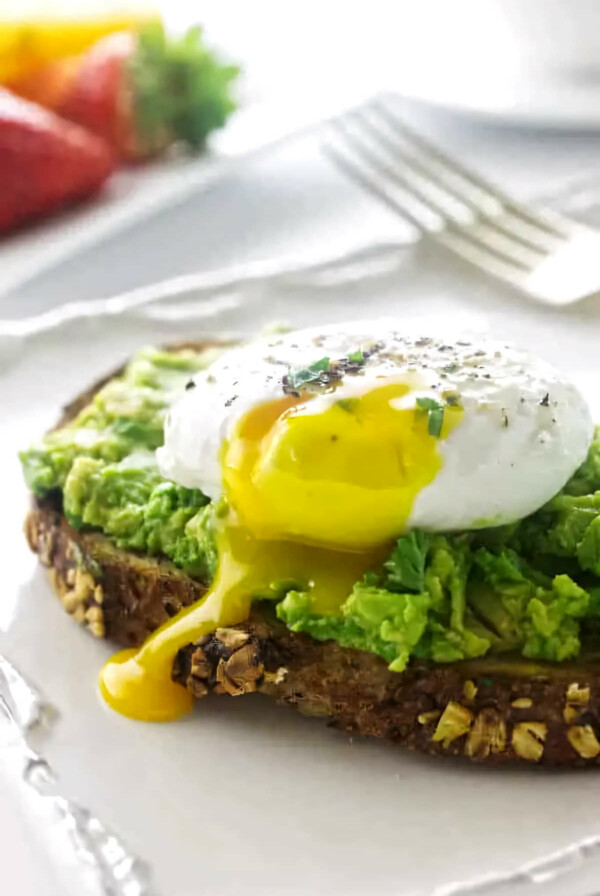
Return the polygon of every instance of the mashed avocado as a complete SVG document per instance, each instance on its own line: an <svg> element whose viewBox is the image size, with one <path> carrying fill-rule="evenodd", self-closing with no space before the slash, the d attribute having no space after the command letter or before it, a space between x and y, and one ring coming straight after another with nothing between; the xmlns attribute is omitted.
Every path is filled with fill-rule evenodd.
<svg viewBox="0 0 600 896"><path fill-rule="evenodd" d="M515 525L447 535L412 532L400 538L382 568L364 576L334 616L314 613L309 594L292 590L276 605L277 614L291 629L382 655L394 670L401 671L412 657L442 663L494 653L516 651L529 658L556 661L571 659L598 637L600 613L600 438L598 433L586 460L560 494L532 516ZM144 350L134 357L121 374L106 384L72 422L54 431L21 455L26 482L36 496L61 495L65 515L73 527L101 530L119 547L169 559L191 576L208 583L215 574L217 559L212 527L214 507L198 489L187 489L165 480L156 467L154 452L162 443L165 411L192 374L211 363L215 352Z"/></svg>
<svg viewBox="0 0 600 896"><path fill-rule="evenodd" d="M86 527L100 529L122 548L168 557L189 575L210 582L216 568L216 551L211 532L212 506L199 490L182 488L162 478L155 463L154 450L162 444L165 413L170 403L194 373L208 365L216 355L214 351L197 352L191 351L169 352L146 349L136 355L121 375L105 385L71 423L46 435L42 441L21 454L26 483L39 498L60 490L65 515L74 528Z"/></svg>

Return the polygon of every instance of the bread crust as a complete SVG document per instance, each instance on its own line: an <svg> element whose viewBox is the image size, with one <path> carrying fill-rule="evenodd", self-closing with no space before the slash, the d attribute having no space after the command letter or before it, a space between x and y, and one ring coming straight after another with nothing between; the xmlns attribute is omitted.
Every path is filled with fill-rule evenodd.
<svg viewBox="0 0 600 896"><path fill-rule="evenodd" d="M210 692L227 696L262 693L351 733L382 738L394 744L427 754L460 756L495 765L521 761L537 765L586 766L600 764L600 661L558 665L531 663L520 658L489 659L442 665L414 663L402 674L390 672L382 658L370 653L341 647L334 641L319 642L304 634L292 632L275 617L271 604L256 603L247 622L222 630L178 652L172 676L199 698ZM193 580L168 561L121 550L101 533L76 531L67 523L58 499L35 500L24 527L30 548L38 555L63 606L73 619L92 633L126 647L137 646L163 622L205 594L207 585ZM106 380L104 379L66 407L59 424L69 421Z"/></svg>

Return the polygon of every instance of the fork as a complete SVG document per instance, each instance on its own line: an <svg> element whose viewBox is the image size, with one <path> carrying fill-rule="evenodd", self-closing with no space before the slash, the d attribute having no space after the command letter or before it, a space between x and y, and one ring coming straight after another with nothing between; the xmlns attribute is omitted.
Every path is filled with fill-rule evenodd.
<svg viewBox="0 0 600 896"><path fill-rule="evenodd" d="M490 182L470 171L407 125L384 99L377 99L331 120L320 148L340 171L411 223L419 232L499 280L542 302L556 306L569 304L600 292L600 232L545 207L534 208L505 194Z"/></svg>
<svg viewBox="0 0 600 896"><path fill-rule="evenodd" d="M38 838L36 845L45 849L62 892L108 896L150 896L154 893L149 866L129 852L118 835L106 826L87 809L62 795L57 789L58 783L53 770L45 758L29 747L29 734L56 716L38 690L0 653L0 787L5 784L5 774L12 783L25 785L19 803L25 818Z"/></svg>

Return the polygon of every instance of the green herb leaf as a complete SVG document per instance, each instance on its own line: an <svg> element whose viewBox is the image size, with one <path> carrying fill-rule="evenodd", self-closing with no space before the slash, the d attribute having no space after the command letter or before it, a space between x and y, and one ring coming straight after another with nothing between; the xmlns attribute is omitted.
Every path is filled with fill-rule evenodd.
<svg viewBox="0 0 600 896"><path fill-rule="evenodd" d="M322 374L328 371L330 363L329 357L324 357L304 368L289 371L285 379L285 384L288 388L297 389L308 383L315 382L319 380Z"/></svg>
<svg viewBox="0 0 600 896"><path fill-rule="evenodd" d="M430 545L430 538L426 533L419 531L413 531L397 540L389 560L383 564L387 573L386 580L386 587L395 592L421 592L424 587L424 576L426 559Z"/></svg>
<svg viewBox="0 0 600 896"><path fill-rule="evenodd" d="M444 411L443 405L433 398L425 397L418 397L416 401L417 408L428 413L428 430L429 434L436 438L440 436L443 423Z"/></svg>
<svg viewBox="0 0 600 896"><path fill-rule="evenodd" d="M443 424L444 411L443 407L429 412L428 429L429 434L438 439L440 436Z"/></svg>
<svg viewBox="0 0 600 896"><path fill-rule="evenodd" d="M324 357L310 365L308 369L312 372L318 372L325 371L329 368L330 362L329 357Z"/></svg>
<svg viewBox="0 0 600 896"><path fill-rule="evenodd" d="M362 350L358 350L348 354L348 360L351 362L360 364L364 363L365 358Z"/></svg>

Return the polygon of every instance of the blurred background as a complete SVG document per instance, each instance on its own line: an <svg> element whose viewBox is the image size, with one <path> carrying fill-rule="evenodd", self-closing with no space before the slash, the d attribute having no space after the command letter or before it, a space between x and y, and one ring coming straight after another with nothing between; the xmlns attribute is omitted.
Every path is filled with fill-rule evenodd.
<svg viewBox="0 0 600 896"><path fill-rule="evenodd" d="M276 257L311 258L343 252L371 241L410 243L415 232L349 184L327 163L319 149L319 122L382 92L393 98L404 118L475 171L483 173L521 199L556 202L563 210L595 220L597 171L600 167L600 5L594 0L420 0L280 3L275 0L159 0L0 0L0 226L0 316L19 317L62 302L111 294L172 276ZM110 162L95 145L74 150L72 134L41 138L49 121L24 124L7 94L26 98L110 146ZM68 156L61 156L60 140L70 143ZM202 26L202 35L187 32L194 25Z"/></svg>

